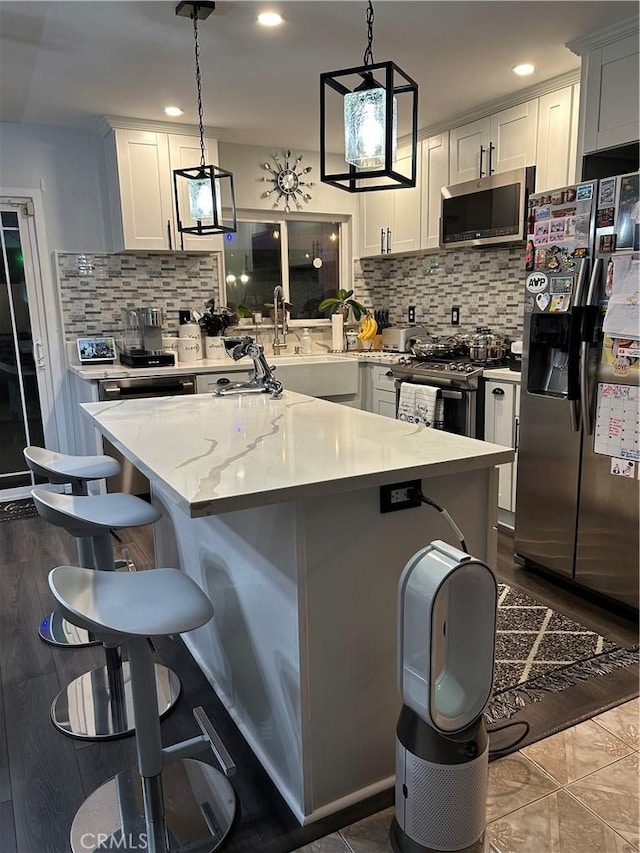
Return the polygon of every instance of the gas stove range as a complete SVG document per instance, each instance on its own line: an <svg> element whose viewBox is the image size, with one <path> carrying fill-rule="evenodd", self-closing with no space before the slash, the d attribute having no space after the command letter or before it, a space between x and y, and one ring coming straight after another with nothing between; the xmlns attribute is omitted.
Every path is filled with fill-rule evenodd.
<svg viewBox="0 0 640 853"><path fill-rule="evenodd" d="M450 387L469 390L477 390L483 371L482 367L472 364L469 360L459 359L448 362L426 361L408 356L402 356L392 368L393 375L398 379L421 384L431 384L443 387Z"/></svg>

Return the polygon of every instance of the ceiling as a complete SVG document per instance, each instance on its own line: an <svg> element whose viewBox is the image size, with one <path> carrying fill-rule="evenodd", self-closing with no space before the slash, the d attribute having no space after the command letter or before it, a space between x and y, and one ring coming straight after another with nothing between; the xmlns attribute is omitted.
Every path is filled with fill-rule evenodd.
<svg viewBox="0 0 640 853"><path fill-rule="evenodd" d="M173 103L185 111L175 124L197 124L193 30L189 18L175 17L175 2L150 0L119 2L24 2L0 2L0 101L2 121L29 124L92 127L101 114L167 121L162 108ZM481 105L579 67L579 59L565 47L565 43L638 14L638 2L559 0L492 2L481 0L374 0L374 60L393 60L419 84L419 128L431 127ZM216 11L199 25L204 121L222 140L312 150L319 148L319 74L360 65L366 43L365 0L263 0L218 0ZM286 21L281 27L267 30L256 23L257 12L268 9L280 11ZM518 78L509 69L526 60L537 66L534 76Z"/></svg>

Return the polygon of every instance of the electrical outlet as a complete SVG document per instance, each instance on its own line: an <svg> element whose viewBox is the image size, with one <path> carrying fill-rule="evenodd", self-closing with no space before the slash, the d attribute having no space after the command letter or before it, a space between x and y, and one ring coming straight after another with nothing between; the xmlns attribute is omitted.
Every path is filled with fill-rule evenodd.
<svg viewBox="0 0 640 853"><path fill-rule="evenodd" d="M383 513L421 506L421 501L418 496L421 490L421 480L414 480L382 486L380 488L380 512Z"/></svg>
<svg viewBox="0 0 640 853"><path fill-rule="evenodd" d="M453 305L451 309L451 325L456 326L460 325L460 306Z"/></svg>
<svg viewBox="0 0 640 853"><path fill-rule="evenodd" d="M411 323L415 323L416 319L416 306L409 306L408 309L408 322Z"/></svg>

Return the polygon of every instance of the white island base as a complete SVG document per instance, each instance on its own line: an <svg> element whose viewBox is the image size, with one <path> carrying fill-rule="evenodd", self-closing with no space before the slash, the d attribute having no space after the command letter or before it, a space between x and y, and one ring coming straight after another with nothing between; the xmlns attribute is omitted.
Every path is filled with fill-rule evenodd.
<svg viewBox="0 0 640 853"><path fill-rule="evenodd" d="M155 528L157 565L180 567L202 586L214 603L215 615L210 623L182 638L300 823L309 823L394 785L395 728L400 707L396 673L397 583L407 561L417 550L437 538L459 545L440 513L426 506L381 515L378 486L192 518L176 505L173 494L157 479L153 484L153 500L165 514ZM496 546L497 476L494 466L422 479L424 493L446 507L464 533L470 553L495 567Z"/></svg>

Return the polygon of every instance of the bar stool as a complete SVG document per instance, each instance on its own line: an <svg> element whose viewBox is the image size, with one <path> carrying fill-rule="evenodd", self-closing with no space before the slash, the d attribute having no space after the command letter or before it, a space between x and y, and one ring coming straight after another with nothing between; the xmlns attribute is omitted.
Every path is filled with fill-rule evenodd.
<svg viewBox="0 0 640 853"><path fill-rule="evenodd" d="M117 643L102 641L106 656L106 665L83 674L61 691L52 703L51 712L52 722L61 732L74 738L96 740L111 739L133 733L134 724L129 662L121 660L120 650ZM75 537L88 538L92 546L96 574L116 573L111 535L111 528L126 528L146 525L158 521L162 513L139 497L124 493L78 496L55 493L43 488L34 488L31 492L39 514L51 524L62 527ZM162 716L170 710L177 700L181 687L178 677L169 668L156 663L156 692L158 699L158 713ZM120 606L126 607L129 602L123 601Z"/></svg>
<svg viewBox="0 0 640 853"><path fill-rule="evenodd" d="M48 450L38 446L27 446L23 451L26 462L32 472L46 479L52 484L70 484L73 495L88 495L87 483L116 475L120 472L120 464L113 458L105 455L89 456L76 456ZM97 645L98 641L88 635L86 631L75 626L64 620L58 611L54 611L40 622L38 633L41 639L51 645L62 647L81 647ZM94 566L94 557L90 538L78 537L77 544L79 564L88 567Z"/></svg>
<svg viewBox="0 0 640 853"><path fill-rule="evenodd" d="M214 614L211 602L197 584L179 570L166 568L131 574L96 572L73 566L59 566L49 573L49 585L66 617L113 643L125 643L128 647L134 708L138 766L109 780L86 799L73 820L70 839L73 853L88 853L95 850L147 850L153 853L170 853L174 851L214 851L224 842L233 822L237 805L235 791L225 775L210 765L187 757L196 754L205 746L209 745L227 775L234 774L235 765L202 708L194 708L194 715L203 734L169 747L162 748L160 722L156 711L155 684L149 641L151 637L184 633L206 624Z"/></svg>

